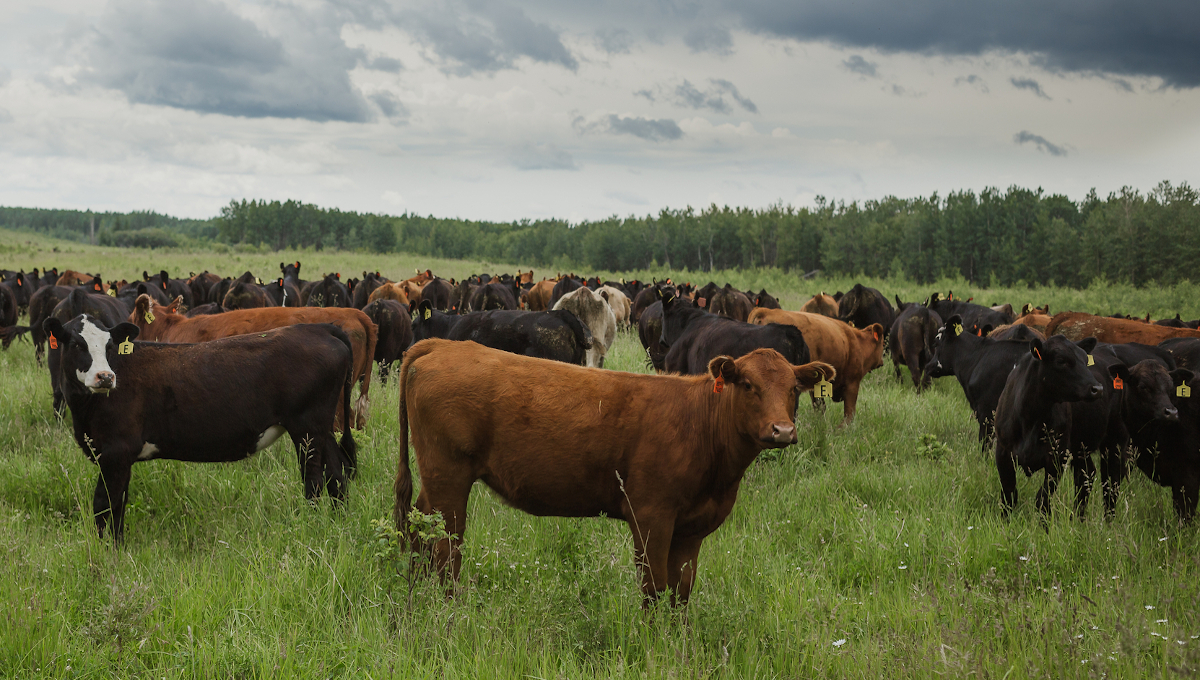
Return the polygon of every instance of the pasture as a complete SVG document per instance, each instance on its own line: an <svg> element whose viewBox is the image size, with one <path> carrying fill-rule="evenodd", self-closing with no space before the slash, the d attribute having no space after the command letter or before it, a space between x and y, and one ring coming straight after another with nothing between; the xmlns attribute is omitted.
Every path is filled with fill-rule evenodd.
<svg viewBox="0 0 1200 680"><path fill-rule="evenodd" d="M373 385L371 416L365 432L358 432L360 472L344 509L305 502L291 446L284 440L244 462L211 466L154 460L134 467L124 546L97 539L89 507L97 473L53 414L47 372L36 366L31 345L21 341L0 355L0 588L0 674L11 677L339 677L460 678L959 677L1163 677L1200 672L1200 553L1195 526L1178 527L1168 493L1135 470L1124 485L1115 519L1105 522L1095 493L1085 523L1070 518L1071 476L1065 476L1046 525L1032 504L1042 476L1018 477L1020 500L1010 520L1001 519L995 462L976 443L976 424L955 379L943 378L918 397L907 377L897 382L889 360L864 381L855 422L842 430L840 403L820 414L800 403L798 445L765 454L747 471L735 510L700 553L697 586L687 610L643 609L625 523L598 519L535 518L506 507L480 484L471 497L460 590L448 600L436 580L399 574L375 523L390 518L397 449L397 381ZM248 269L265 279L276 277L280 260L301 260L306 279L336 269L346 278L368 268L396 278L426 266L445 278L480 271L516 271L518 264L466 262L340 252L261 252L252 249L188 252L103 249L0 231L0 268L70 267L124 279L165 268L174 276L204 269L235 276ZM906 301L949 289L976 302L1048 303L1056 310L1200 317L1200 290L1188 282L1153 290L1098 283L1089 289L973 289L961 281L861 280ZM764 287L792 310L817 291L848 290L854 280L804 280L772 269L707 273L652 271L620 274ZM611 350L604 369L649 372L637 335L625 331Z"/></svg>

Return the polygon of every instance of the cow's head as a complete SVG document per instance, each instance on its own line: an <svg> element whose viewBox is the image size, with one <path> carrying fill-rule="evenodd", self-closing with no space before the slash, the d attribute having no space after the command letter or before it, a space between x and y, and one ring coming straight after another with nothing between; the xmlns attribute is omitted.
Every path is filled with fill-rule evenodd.
<svg viewBox="0 0 1200 680"><path fill-rule="evenodd" d="M1110 376L1121 381L1124 399L1124 407L1132 418L1133 422L1146 423L1152 420L1167 422L1175 422L1179 420L1179 411L1172 401L1172 397L1176 396L1176 386L1187 382L1193 378L1193 373L1185 368L1169 372L1160 362L1153 360L1144 360L1131 367L1121 364L1113 364L1108 368Z"/></svg>
<svg viewBox="0 0 1200 680"><path fill-rule="evenodd" d="M732 423L741 437L754 441L760 448L781 448L796 442L795 414L799 396L822 380L832 381L837 373L832 366L817 361L799 366L790 365L776 350L761 348L737 359L726 356L719 356L711 360L708 366L713 391L732 411Z"/></svg>
<svg viewBox="0 0 1200 680"><path fill-rule="evenodd" d="M883 365L883 351L885 343L884 327L877 322L862 329L852 329L852 333L856 336L859 347L860 354L863 358L863 371L869 372Z"/></svg>
<svg viewBox="0 0 1200 680"><path fill-rule="evenodd" d="M1104 395L1104 387L1094 376L1088 368L1088 356L1094 349L1097 343L1096 338L1086 338L1075 344L1059 334L1044 340L1033 338L1029 344L1029 351L1033 359L1033 367L1040 377L1040 388L1049 400L1056 402L1094 401Z"/></svg>
<svg viewBox="0 0 1200 680"><path fill-rule="evenodd" d="M106 329L93 317L81 314L64 325L57 319L52 317L45 320L43 326L51 346L59 352L60 378L68 385L76 385L92 393L106 394L117 387L117 375L111 367L111 358L117 354L120 344L138 337L138 328L130 323L124 322L111 329Z"/></svg>
<svg viewBox="0 0 1200 680"><path fill-rule="evenodd" d="M933 345L933 353L925 368L926 373L933 377L941 377L955 374L955 359L963 345L970 345L979 338L971 334L964 328L962 316L958 314L954 314L946 319L944 325L938 329Z"/></svg>

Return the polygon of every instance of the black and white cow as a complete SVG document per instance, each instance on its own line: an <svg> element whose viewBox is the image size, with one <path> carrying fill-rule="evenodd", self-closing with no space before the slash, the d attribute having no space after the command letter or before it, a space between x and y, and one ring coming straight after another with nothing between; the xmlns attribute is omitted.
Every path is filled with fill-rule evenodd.
<svg viewBox="0 0 1200 680"><path fill-rule="evenodd" d="M346 496L346 476L356 464L356 447L345 415L340 445L333 433L339 392L347 402L352 378L352 354L349 339L341 329L329 324L305 324L195 344L133 343L139 328L127 321L109 328L88 315L80 315L65 324L52 317L44 323L53 352L59 353L59 382L71 411L76 443L101 468L93 503L96 524L101 536L109 526L116 541L122 538L126 496L133 463L159 458L198 462L239 461L267 447L286 432L292 439L301 465L306 497L315 500L323 487L338 502ZM342 404L344 414L350 414L348 402Z"/></svg>

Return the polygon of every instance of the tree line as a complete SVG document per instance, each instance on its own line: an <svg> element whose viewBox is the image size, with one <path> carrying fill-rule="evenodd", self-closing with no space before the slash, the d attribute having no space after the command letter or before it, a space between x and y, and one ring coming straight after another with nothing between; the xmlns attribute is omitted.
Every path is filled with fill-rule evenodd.
<svg viewBox="0 0 1200 680"><path fill-rule="evenodd" d="M1078 203L1062 195L1017 187L956 191L943 196L833 202L819 196L812 208L778 204L759 209L721 207L665 209L653 214L572 223L556 219L496 222L404 214L397 216L355 213L291 201L232 200L213 220L183 220L153 213L98 213L101 244L160 247L144 237L181 235L190 240L254 244L279 250L302 248L403 252L453 259L470 259L577 270L618 272L658 267L696 271L764 267L788 271L904 278L924 283L947 277L961 277L974 284L1009 286L1031 284L1085 287L1097 279L1143 286L1190 279L1200 251L1200 195L1187 184L1161 183L1145 194L1128 186L1101 199L1094 190ZM88 235L88 212L0 208L0 225L79 239Z"/></svg>

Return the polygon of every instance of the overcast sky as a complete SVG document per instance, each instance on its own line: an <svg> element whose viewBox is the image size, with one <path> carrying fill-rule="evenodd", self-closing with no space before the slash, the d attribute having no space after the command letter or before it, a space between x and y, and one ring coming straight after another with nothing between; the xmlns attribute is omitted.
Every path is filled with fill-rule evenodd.
<svg viewBox="0 0 1200 680"><path fill-rule="evenodd" d="M116 210L152 209L182 216L210 217L232 198L293 199L350 210L504 220L555 216L575 220L654 212L662 207L810 205L818 194L846 201L1017 184L1081 199L1092 186L1104 195L1126 184L1147 191L1162 179L1200 185L1200 4L1192 0L975 0L635 0L423 1L7 0L0 4L0 205Z"/></svg>

